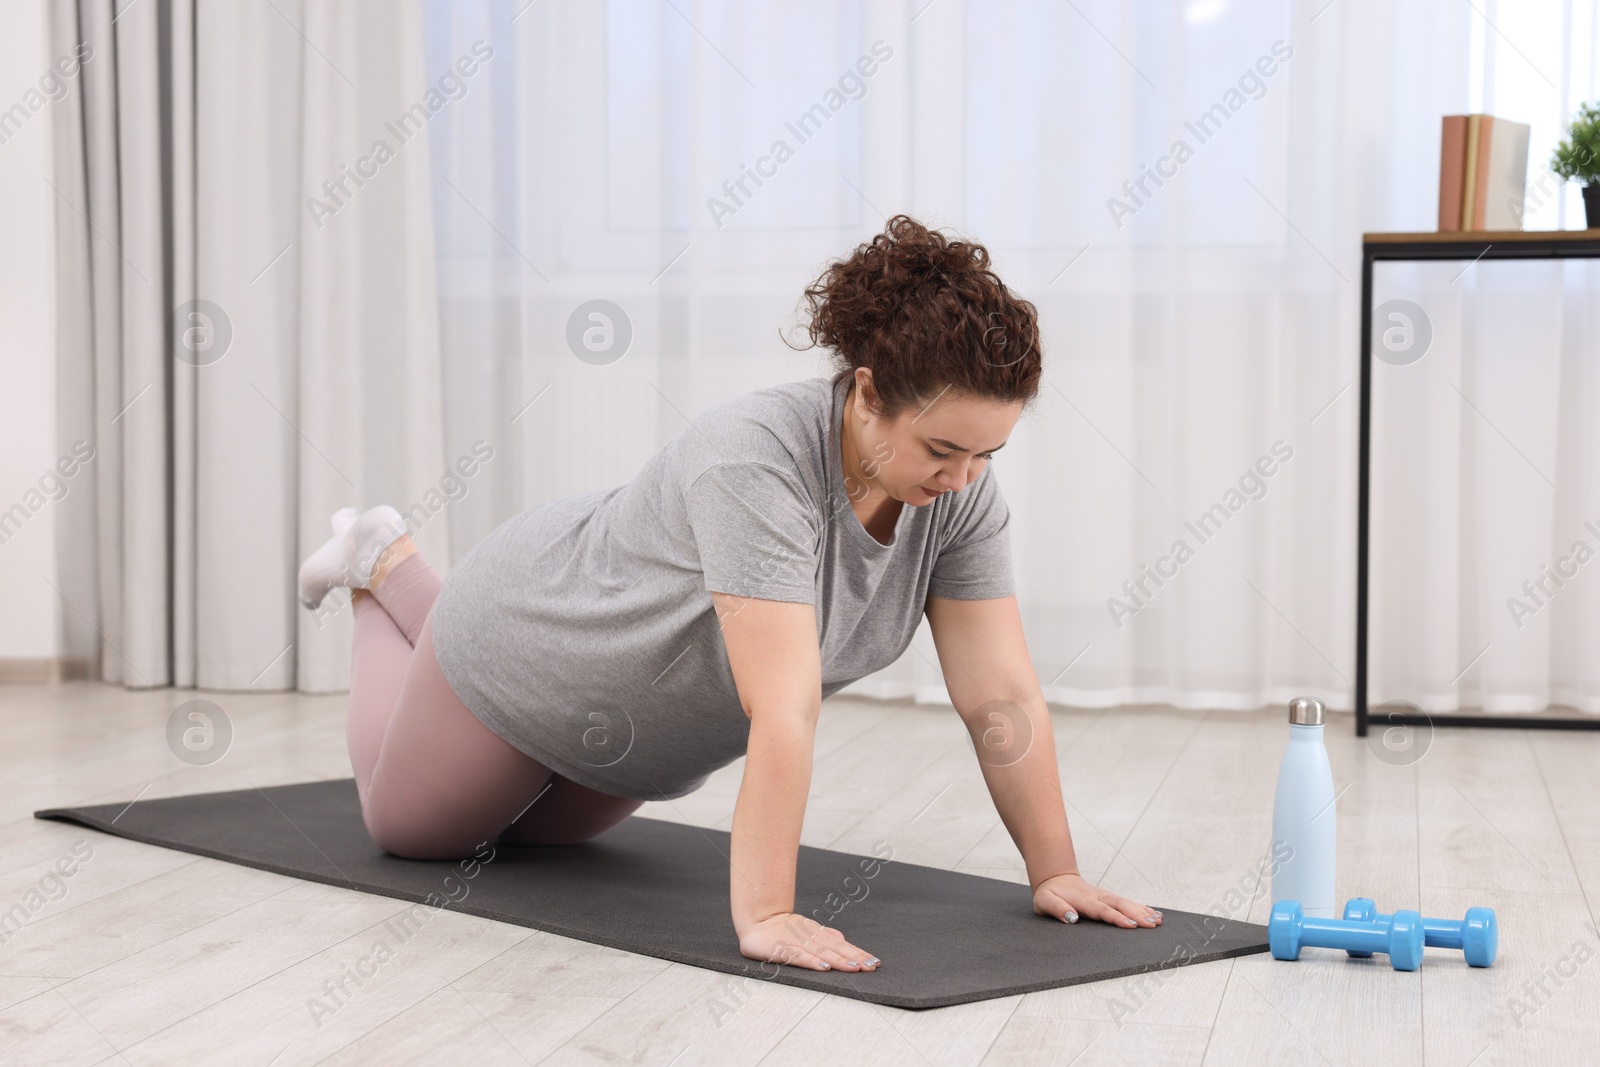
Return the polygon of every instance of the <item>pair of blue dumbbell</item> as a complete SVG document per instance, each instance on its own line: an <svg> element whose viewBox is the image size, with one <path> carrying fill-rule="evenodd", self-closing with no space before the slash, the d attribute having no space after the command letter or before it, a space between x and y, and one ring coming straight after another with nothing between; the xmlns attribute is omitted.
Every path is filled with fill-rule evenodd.
<svg viewBox="0 0 1600 1067"><path fill-rule="evenodd" d="M1302 947L1343 948L1352 957L1365 958L1377 953L1388 954L1394 970L1413 971L1421 965L1424 945L1462 950L1467 963L1475 967L1491 967L1497 954L1498 934L1495 911L1484 907L1469 908L1463 920L1423 918L1416 910L1400 910L1391 915L1379 914L1371 898L1353 898L1346 903L1343 920L1306 917L1298 901L1288 900L1274 902L1268 926L1269 947L1275 959L1296 960Z"/></svg>

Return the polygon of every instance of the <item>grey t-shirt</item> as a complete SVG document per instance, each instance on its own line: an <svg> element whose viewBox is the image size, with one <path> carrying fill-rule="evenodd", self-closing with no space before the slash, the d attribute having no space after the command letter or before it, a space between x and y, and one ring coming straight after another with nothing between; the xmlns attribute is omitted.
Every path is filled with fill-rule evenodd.
<svg viewBox="0 0 1600 1067"><path fill-rule="evenodd" d="M645 800L671 799L699 789L711 772L745 755L749 733L709 591L816 605L823 698L898 659L913 638L928 596L979 600L1013 594L1007 511L991 462L973 483L921 506L903 505L888 545L871 537L849 504L839 451L840 416L850 379L814 378L760 389L708 409L650 459L630 483L553 500L513 516L471 549L450 572L433 610L433 642L442 673L462 702L494 733L559 774L603 793Z"/></svg>

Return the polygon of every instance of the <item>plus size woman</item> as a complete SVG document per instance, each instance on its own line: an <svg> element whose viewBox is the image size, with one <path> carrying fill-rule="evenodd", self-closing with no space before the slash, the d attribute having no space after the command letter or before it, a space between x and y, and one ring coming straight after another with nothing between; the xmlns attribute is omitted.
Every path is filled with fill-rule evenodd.
<svg viewBox="0 0 1600 1067"><path fill-rule="evenodd" d="M812 340L832 352L835 375L763 388L708 409L650 459L629 484L561 498L514 515L472 548L443 579L416 550L394 508L344 509L333 517L334 536L302 565L300 599L310 608L340 584L355 590L348 744L366 827L376 844L399 857L464 858L485 841L516 845L570 844L602 834L647 801L680 797L700 787L714 770L746 757L731 830L730 913L743 956L816 969L873 971L881 962L838 931L793 912L796 863L821 701L850 683L896 661L927 614L950 699L985 757L998 729L1021 750L979 760L993 802L1025 861L1036 913L1075 923L1080 915L1131 929L1159 925L1160 913L1090 884L1079 875L1064 808L1050 718L1024 639L1010 567L1009 514L991 463L1039 386L1036 310L993 274L986 250L896 215L883 232L830 266L806 292Z"/></svg>

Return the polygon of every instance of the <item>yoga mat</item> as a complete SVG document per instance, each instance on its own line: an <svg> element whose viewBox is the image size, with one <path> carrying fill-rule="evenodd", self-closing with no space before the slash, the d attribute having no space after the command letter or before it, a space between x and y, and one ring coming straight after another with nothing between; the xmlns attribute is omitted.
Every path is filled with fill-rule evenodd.
<svg viewBox="0 0 1600 1067"><path fill-rule="evenodd" d="M892 840L877 842L866 856L801 845L797 865L796 910L835 928L884 962L876 972L815 971L741 956L729 913L729 833L634 816L589 842L566 846L484 846L477 861L415 861L386 854L371 841L362 822L354 779L345 779L35 812L36 817L75 823L114 835L304 879L454 910L662 959L905 1009L935 1008L1267 951L1266 927L1166 908L1162 927L1129 930L1087 920L1074 924L1033 914L1028 886L895 860Z"/></svg>

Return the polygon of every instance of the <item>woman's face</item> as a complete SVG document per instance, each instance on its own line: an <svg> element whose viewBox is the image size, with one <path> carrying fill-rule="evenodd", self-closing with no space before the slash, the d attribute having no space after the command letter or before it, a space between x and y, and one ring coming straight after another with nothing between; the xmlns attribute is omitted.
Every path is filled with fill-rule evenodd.
<svg viewBox="0 0 1600 1067"><path fill-rule="evenodd" d="M920 408L908 410L892 421L879 418L861 400L862 377L860 371L846 407L857 449L857 470L846 472L848 492L854 501L866 494L863 480L907 504L922 507L946 492L959 491L981 475L990 457L1006 442L1022 411L1023 401L1003 402L945 391Z"/></svg>

